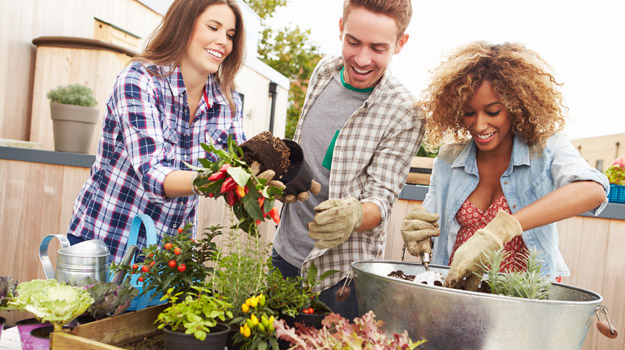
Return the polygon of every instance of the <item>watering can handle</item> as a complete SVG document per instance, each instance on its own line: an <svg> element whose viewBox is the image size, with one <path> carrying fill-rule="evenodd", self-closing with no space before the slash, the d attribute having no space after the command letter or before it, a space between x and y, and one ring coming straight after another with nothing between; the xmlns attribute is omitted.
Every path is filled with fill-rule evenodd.
<svg viewBox="0 0 625 350"><path fill-rule="evenodd" d="M597 316L597 321L596 326L600 333L604 336L608 338L613 339L617 337L618 333L616 329L612 325L608 316L608 308L602 305L598 305L595 311L595 315ZM599 315L600 312L604 314L605 317L605 321L602 321Z"/></svg>
<svg viewBox="0 0 625 350"><path fill-rule="evenodd" d="M39 251L39 257L44 270L44 272L46 279L55 279L55 272L48 255L48 246L50 242L53 238L57 238L61 245L61 249L69 247L70 243L66 236L61 234L52 234L45 236L40 244Z"/></svg>

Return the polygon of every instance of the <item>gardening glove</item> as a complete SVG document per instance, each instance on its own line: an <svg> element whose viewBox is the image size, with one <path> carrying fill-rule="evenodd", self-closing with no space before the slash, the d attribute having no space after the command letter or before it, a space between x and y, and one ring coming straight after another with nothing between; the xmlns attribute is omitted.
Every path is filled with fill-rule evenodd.
<svg viewBox="0 0 625 350"><path fill-rule="evenodd" d="M321 187L321 185L313 179L311 183L308 191L298 193L297 196L293 194L288 194L284 196L276 195L276 199L280 200L282 202L290 203L294 203L298 201L306 201L309 197L309 192L313 194L319 194Z"/></svg>
<svg viewBox="0 0 625 350"><path fill-rule="evenodd" d="M445 283L446 287L476 291L478 289L481 278L473 273L483 273L481 265L488 251L496 251L503 248L506 243L510 241L513 237L521 235L523 231L521 225L513 216L500 209L494 219L485 227L476 231L474 235L456 250L453 261L450 267Z"/></svg>
<svg viewBox="0 0 625 350"><path fill-rule="evenodd" d="M418 256L427 253L431 253L431 237L435 237L439 236L440 232L438 223L439 215L431 213L421 206L418 206L405 216L402 222L401 231L404 243L411 255Z"/></svg>
<svg viewBox="0 0 625 350"><path fill-rule="evenodd" d="M309 236L311 239L316 240L315 247L319 249L328 249L342 244L362 222L363 216L363 211L361 203L353 197L346 199L332 199L324 201L314 208L317 213L313 221L308 224Z"/></svg>
<svg viewBox="0 0 625 350"><path fill-rule="evenodd" d="M261 167L261 164L255 161L250 165L250 169L255 176L259 179L263 179L267 180L267 185L273 186L278 188L283 191L286 186L282 182L277 180L272 180L275 176L275 171L270 169L266 170L258 175Z"/></svg>

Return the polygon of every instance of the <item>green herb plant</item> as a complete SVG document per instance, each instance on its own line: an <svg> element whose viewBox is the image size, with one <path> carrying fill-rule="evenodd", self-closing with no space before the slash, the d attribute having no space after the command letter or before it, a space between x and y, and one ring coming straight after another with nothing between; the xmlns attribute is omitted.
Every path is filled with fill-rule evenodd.
<svg viewBox="0 0 625 350"><path fill-rule="evenodd" d="M65 86L59 86L56 88L49 91L47 96L51 103L73 105L87 107L93 107L97 105L97 102L91 89L85 85L77 84Z"/></svg>
<svg viewBox="0 0 625 350"><path fill-rule="evenodd" d="M167 300L171 305L161 312L157 317L155 323L159 324L157 329L162 329L166 326L173 331L177 331L182 328L185 334L193 334L195 338L201 341L205 340L207 333L220 322L225 322L233 317L231 310L232 306L225 298L217 294L212 294L212 291L202 286L191 286L192 290L188 292L182 301L178 301L182 294L181 292L175 293L174 288L170 288L161 299L161 301Z"/></svg>
<svg viewBox="0 0 625 350"><path fill-rule="evenodd" d="M221 234L220 226L210 227L205 230L203 238L196 240L191 238L192 224L188 223L183 227L178 229L178 233L172 236L166 235L160 245L151 245L145 248L139 255L138 263L131 265L111 264L111 270L115 272L122 270L128 271L132 274L141 274L137 281L142 282L142 295L162 295L172 288L174 294L183 293L190 291L192 286L204 283L206 279L212 272L212 267L208 266L209 262L213 260L218 248L212 239Z"/></svg>
<svg viewBox="0 0 625 350"><path fill-rule="evenodd" d="M208 286L215 292L226 297L234 305L240 305L253 295L258 295L264 292L267 282L268 267L267 262L269 257L268 246L262 242L260 236L242 235L240 231L231 229L226 232L214 259L214 272L208 279ZM241 309L234 309L234 317L242 315Z"/></svg>
<svg viewBox="0 0 625 350"><path fill-rule="evenodd" d="M486 282L492 294L496 294L529 299L545 299L550 295L551 282L540 273L542 260L539 257L539 253L533 249L528 252L525 256L525 261L528 268L524 271L504 273L499 273L502 262L511 254L501 249L496 251L492 251L486 254L486 258L480 265L481 269L486 272ZM480 273L474 273L481 277Z"/></svg>
<svg viewBox="0 0 625 350"><path fill-rule="evenodd" d="M27 311L33 314L39 321L52 323L55 331L61 330L63 326L85 312L94 302L88 291L81 288L57 282L55 279L45 280L36 279L31 281L20 283L16 290L16 296L8 304L9 309Z"/></svg>
<svg viewBox="0 0 625 350"><path fill-rule="evenodd" d="M199 176L194 180L194 184L198 190L206 196L212 198L224 197L227 205L231 207L239 222L232 229L240 229L247 233L255 236L259 235L258 225L268 216L278 224L279 220L278 210L274 207L275 195L282 195L282 190L274 186L268 185L267 180L257 178L251 168L243 159L243 150L237 146L235 141L229 136L227 142L227 150L218 149L212 143L200 145L206 152L213 153L218 157L218 161L212 162L207 159L199 159L200 167L196 167L186 163L189 168L199 172Z"/></svg>

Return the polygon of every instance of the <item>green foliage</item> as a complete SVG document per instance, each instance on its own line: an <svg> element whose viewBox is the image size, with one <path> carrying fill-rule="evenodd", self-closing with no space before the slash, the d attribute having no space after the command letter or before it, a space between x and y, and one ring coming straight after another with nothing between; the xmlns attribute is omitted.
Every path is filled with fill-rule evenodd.
<svg viewBox="0 0 625 350"><path fill-rule="evenodd" d="M224 197L227 204L232 208L235 215L239 221L233 228L242 230L252 235L259 235L258 224L264 220L273 209L275 200L275 195L282 194L282 190L274 186L268 185L267 180L257 178L243 158L243 151L229 136L227 141L228 150L217 149L212 143L201 145L206 152L213 153L219 158L215 163L207 159L199 159L201 167L196 167L186 163L189 168L199 172L198 177L194 180L194 184L201 193L211 198Z"/></svg>
<svg viewBox="0 0 625 350"><path fill-rule="evenodd" d="M288 27L277 30L266 28L262 31L262 37L259 44L259 59L290 79L291 83L289 94L289 104L287 112L286 138L292 138L303 106L310 76L316 65L322 57L319 47L309 42L310 29L301 29L298 25L292 28Z"/></svg>
<svg viewBox="0 0 625 350"><path fill-rule="evenodd" d="M130 305L134 297L138 295L139 291L130 284L130 279L128 276L122 284L118 285L114 282L104 282L98 281L90 277L88 277L74 283L75 286L86 289L94 300L94 302L87 310L94 318L99 319L109 316L114 316L122 314Z"/></svg>
<svg viewBox="0 0 625 350"><path fill-rule="evenodd" d="M610 184L621 185L625 185L625 157L622 156L614 160L613 164L604 172L608 179Z"/></svg>
<svg viewBox="0 0 625 350"><path fill-rule="evenodd" d="M289 105L287 111L286 138L292 139L303 105L308 86L308 82L314 68L322 57L319 47L309 41L311 29L303 29L297 26L275 29L264 26L258 48L259 59L291 80L289 95ZM267 20L274 14L277 7L287 6L288 0L244 0L250 7L256 11L263 20Z"/></svg>
<svg viewBox="0 0 625 350"><path fill-rule="evenodd" d="M286 6L288 0L244 0L244 2L248 4L259 16L263 20L267 19L272 16L275 11L277 7Z"/></svg>
<svg viewBox="0 0 625 350"><path fill-rule="evenodd" d="M58 282L54 279L46 280L41 280L37 279L28 282L24 282L19 284L16 290L16 295L13 300L8 303L11 309L26 311L31 313L39 320L43 322L50 322L53 324L55 331L61 330L63 325L85 312L94 301L89 292L81 288L71 286Z"/></svg>
<svg viewBox="0 0 625 350"><path fill-rule="evenodd" d="M15 294L18 282L14 280L10 277L0 277L0 310L5 310L8 306L8 302L11 301Z"/></svg>
<svg viewBox="0 0 625 350"><path fill-rule="evenodd" d="M216 226L207 229L202 239L196 240L191 238L191 232L192 224L188 223L184 228L180 228L178 234L172 236L166 235L160 245L151 245L145 248L139 256L143 261L132 266L111 263L111 270L115 272L122 270L128 271L132 274L136 273L140 274L139 282L143 283L142 295L146 295L151 291L156 295L163 294L172 287L175 294L181 293L185 294L194 285L203 283L213 269L204 264L212 260L217 250L216 244L212 241L216 236L221 234L220 227Z"/></svg>
<svg viewBox="0 0 625 350"><path fill-rule="evenodd" d="M264 295L254 295L247 299L241 306L244 314L233 319L231 323L239 326L240 332L234 336L234 344L242 343L240 347L242 350L251 349L256 349L263 350L268 349L268 343L274 349L278 349L277 339L274 324L274 310L269 308Z"/></svg>
<svg viewBox="0 0 625 350"><path fill-rule="evenodd" d="M404 331L400 334L393 334L389 337L382 329L384 321L376 321L374 313L370 311L361 317L355 318L353 323L337 314L330 314L323 319L321 330L308 327L294 329L287 326L284 320L277 320L274 324L279 338L290 342L294 349L332 349L397 350L414 349L427 341L423 340L414 343L408 336L408 332Z"/></svg>
<svg viewBox="0 0 625 350"><path fill-rule="evenodd" d="M228 230L215 259L214 273L209 278L208 284L213 291L228 298L232 304L237 306L234 311L235 317L243 314L242 310L238 306L242 305L251 296L260 294L266 289L268 267L267 262L269 255L268 248L259 236L250 236L242 237L237 230Z"/></svg>
<svg viewBox="0 0 625 350"><path fill-rule="evenodd" d="M61 104L65 104L88 107L93 107L97 105L96 99L94 98L92 90L87 86L79 84L72 84L74 85L63 86L59 86L56 88L49 91L47 96L51 103Z"/></svg>
<svg viewBox="0 0 625 350"><path fill-rule="evenodd" d="M183 301L178 302L179 297L184 293L175 293L173 288L170 288L160 300L167 300L171 305L160 313L156 319L155 323L159 324L158 329L168 328L175 332L182 327L186 334L193 334L195 338L202 341L206 339L206 334L210 333L210 329L216 326L219 320L223 322L233 317L231 310L232 306L225 298L219 295L211 295L211 291L201 286L192 286L192 290L188 291Z"/></svg>
<svg viewBox="0 0 625 350"><path fill-rule="evenodd" d="M542 260L539 259L539 254L536 250L532 250L527 253L525 257L525 261L527 265L527 270L518 272L503 273L499 273L502 262L511 254L502 249L488 253L485 260L480 266L487 276L486 282L490 288L492 294L496 294L529 299L546 299L550 293L551 283L540 273ZM480 273L474 273L481 277Z"/></svg>
<svg viewBox="0 0 625 350"><path fill-rule="evenodd" d="M437 156L438 152L431 152L425 149L424 145L422 144L421 144L417 152L416 156L421 157L425 157L434 158Z"/></svg>

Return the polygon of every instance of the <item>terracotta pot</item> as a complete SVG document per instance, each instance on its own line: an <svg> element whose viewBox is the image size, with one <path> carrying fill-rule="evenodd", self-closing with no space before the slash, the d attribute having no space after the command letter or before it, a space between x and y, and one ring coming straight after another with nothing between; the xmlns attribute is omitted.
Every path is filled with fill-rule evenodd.
<svg viewBox="0 0 625 350"><path fill-rule="evenodd" d="M199 349L208 350L212 349L215 350L223 350L226 345L226 341L229 330L229 327L221 325L217 325L211 329L210 333L207 333L205 340L201 341L195 338L194 334L188 334L172 331L166 328L163 328L165 341L165 350L201 350Z"/></svg>
<svg viewBox="0 0 625 350"><path fill-rule="evenodd" d="M56 104L52 103L50 106L51 110L51 117L53 121L53 127L55 151L79 153L89 153L93 133L99 114L98 108L61 104Z"/></svg>
<svg viewBox="0 0 625 350"><path fill-rule="evenodd" d="M32 350L33 348L31 333L32 330L42 327L51 326L51 323L40 323L37 319L33 318L26 319L16 322L20 338L22 350Z"/></svg>

